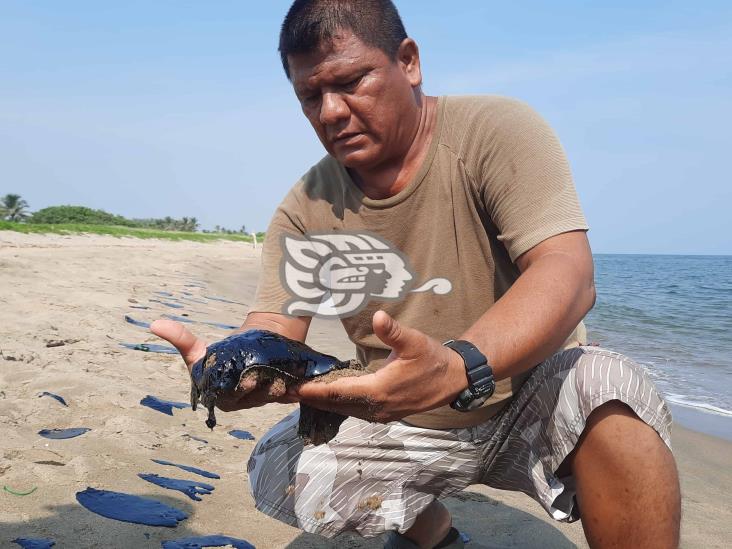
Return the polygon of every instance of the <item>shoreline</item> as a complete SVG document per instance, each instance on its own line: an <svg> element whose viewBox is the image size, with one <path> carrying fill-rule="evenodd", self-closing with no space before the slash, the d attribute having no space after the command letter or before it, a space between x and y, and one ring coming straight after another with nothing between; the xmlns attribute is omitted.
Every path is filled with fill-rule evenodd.
<svg viewBox="0 0 732 549"><path fill-rule="evenodd" d="M687 406L666 400L670 407L672 414L674 426L679 425L690 431L709 436L722 440L732 442L732 417L698 409L692 406Z"/></svg>
<svg viewBox="0 0 732 549"><path fill-rule="evenodd" d="M14 291L0 295L0 323L6 330L0 345L0 483L18 491L37 490L25 497L0 492L0 547L16 537L51 537L59 547L94 548L115 540L115 547L160 547L161 541L196 535L220 534L248 540L257 547L376 549L380 539L365 540L347 535L329 541L305 534L256 512L247 487L246 461L256 441L238 440L227 434L230 429L249 430L257 440L292 409L293 405L271 405L247 411L218 414L219 424L212 432L204 425L205 411L175 410L170 416L139 405L147 394L186 404L190 388L183 362L176 356L122 349L119 343L163 343L143 328L124 322L126 313L145 323L165 314L187 314L192 321L240 324L253 298L259 274L259 250L237 242L200 243L94 236L27 235L0 231L0 282ZM684 428L686 416L672 405L675 418L672 439L681 478L683 499L682 547L725 547L732 538L732 442ZM566 524L552 521L538 504L523 494L474 486L445 500L457 526L473 538L469 547L587 547L580 523ZM106 519L87 511L76 502L75 494L91 487L155 498L186 512L189 518L173 529L149 527ZM214 492L196 503L180 493L157 487L136 477L140 473L154 473L182 479L188 476L156 465L151 458L183 463L218 473ZM345 360L355 353L339 322L314 319L307 340L311 346ZM37 436L40 428L90 427L90 432L71 440L48 440ZM228 331L200 322L191 329L211 341L226 336ZM46 390L65 397L68 408L48 397L38 398ZM710 414L698 412L691 419L704 426ZM61 346L46 346L52 340L69 341Z"/></svg>

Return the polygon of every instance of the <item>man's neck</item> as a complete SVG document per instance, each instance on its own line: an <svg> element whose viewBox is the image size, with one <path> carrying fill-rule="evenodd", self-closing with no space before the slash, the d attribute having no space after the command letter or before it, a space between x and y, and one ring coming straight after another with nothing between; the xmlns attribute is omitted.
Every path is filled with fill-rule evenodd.
<svg viewBox="0 0 732 549"><path fill-rule="evenodd" d="M432 141L437 123L437 98L424 96L422 100L422 107L419 112L419 119L414 137L405 155L394 161L380 165L372 170L352 169L348 170L352 178L366 196L372 199L384 199L395 195L407 186L417 173L426 157Z"/></svg>

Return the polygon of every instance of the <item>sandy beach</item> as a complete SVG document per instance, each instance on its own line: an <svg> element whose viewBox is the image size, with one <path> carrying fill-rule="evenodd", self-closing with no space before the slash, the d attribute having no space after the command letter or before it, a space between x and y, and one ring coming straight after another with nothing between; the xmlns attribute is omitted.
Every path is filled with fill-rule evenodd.
<svg viewBox="0 0 732 549"><path fill-rule="evenodd" d="M146 323L167 314L198 321L190 329L214 342L229 331L205 322L240 325L252 301L258 278L259 251L246 244L229 242L200 243L89 236L28 235L0 231L0 485L19 493L36 490L25 496L0 491L0 547L16 547L9 542L16 537L50 537L58 548L127 547L161 547L161 541L196 535L222 534L247 540L258 548L295 547L380 547L381 541L345 536L333 542L298 532L255 511L247 486L246 462L255 442L236 439L227 433L233 429L249 430L257 440L293 407L273 404L255 410L217 414L219 425L211 432L204 424L205 412L178 408L170 416L139 404L148 395L187 404L190 387L183 361L177 356L127 349L120 344L164 343L143 328L126 322L125 315ZM728 547L732 542L732 443L676 426L672 438L682 480L683 500L682 547ZM473 538L468 547L586 547L581 525L553 523L539 505L525 496L476 486L446 501L457 527ZM189 514L176 528L151 527L106 519L78 505L74 494L89 487L153 497ZM139 472L190 479L196 476L152 462L152 458L190 465L220 474L212 493L195 502L180 492L160 488L138 477ZM308 344L344 359L354 358L353 348L338 322L314 321ZM37 435L41 429L84 427L92 430L69 440L50 440ZM40 393L46 391L63 396L68 406Z"/></svg>

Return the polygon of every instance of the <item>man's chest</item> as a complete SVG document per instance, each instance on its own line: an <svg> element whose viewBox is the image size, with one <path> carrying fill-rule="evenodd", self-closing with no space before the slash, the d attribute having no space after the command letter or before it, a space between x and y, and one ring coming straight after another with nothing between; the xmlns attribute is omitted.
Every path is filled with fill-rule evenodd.
<svg viewBox="0 0 732 549"><path fill-rule="evenodd" d="M299 308L290 312L303 314L309 307L317 315L342 318L347 330L366 336L373 312L382 308L399 319L436 336L447 325L453 327L475 321L496 299L496 271L496 252L501 247L483 223L480 208L469 186L461 182L432 178L424 181L406 200L386 208L343 208L343 217L334 219L324 212L311 216L304 236L286 246L285 269L293 279L312 280L317 290L296 300Z"/></svg>

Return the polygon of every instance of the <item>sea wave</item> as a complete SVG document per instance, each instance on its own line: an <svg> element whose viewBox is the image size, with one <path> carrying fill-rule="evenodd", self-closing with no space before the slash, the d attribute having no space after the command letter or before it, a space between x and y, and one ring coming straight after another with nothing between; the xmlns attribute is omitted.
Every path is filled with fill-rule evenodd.
<svg viewBox="0 0 732 549"><path fill-rule="evenodd" d="M683 395L681 395L670 393L664 395L666 400L677 405L695 409L705 412L732 418L732 410L724 409L707 403L697 402L689 399Z"/></svg>

